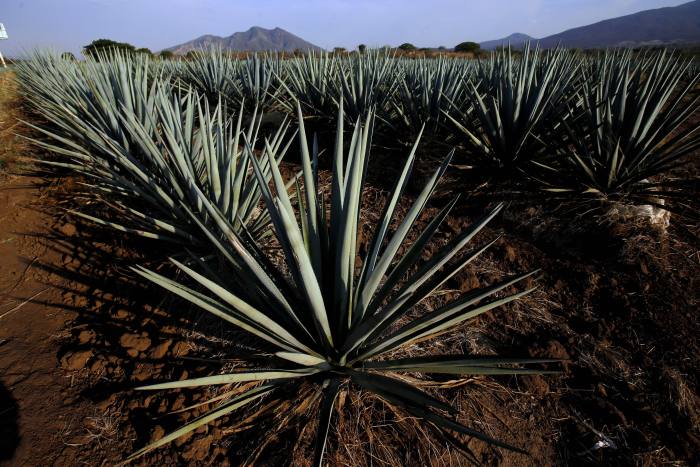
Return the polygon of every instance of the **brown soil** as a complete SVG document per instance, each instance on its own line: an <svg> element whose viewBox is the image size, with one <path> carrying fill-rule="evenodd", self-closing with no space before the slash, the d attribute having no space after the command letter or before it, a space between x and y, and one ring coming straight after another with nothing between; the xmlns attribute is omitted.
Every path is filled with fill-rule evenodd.
<svg viewBox="0 0 700 467"><path fill-rule="evenodd" d="M455 351L556 357L566 359L562 376L439 380L436 391L459 408L463 422L530 451L531 457L505 452L471 441L469 445L484 465L696 465L700 462L699 331L700 252L694 226L673 219L667 234L638 223L618 222L605 226L583 222L540 208L508 209L478 240L484 241L504 232L505 237L475 264L446 285L454 293L490 283L505 275L541 267L540 289L523 301L471 322L457 332L410 349L414 353ZM11 465L110 465L197 415L199 411L174 413L203 399L204 391L137 393L131 389L141 383L205 375L220 368L200 359L230 356L230 350L249 344L243 337L152 288L147 288L126 268L130 263L159 263L169 252L145 255L134 252L155 251L152 244L83 225L60 208L77 205L93 211L71 179L11 172L0 184L0 461ZM246 414L220 420L144 458L143 465L279 465L308 463L309 445L314 433L315 389L307 388L283 398L266 400ZM468 465L466 460L432 435L427 427L368 394L352 391L340 395L327 458L330 465ZM485 207L462 208L448 223L438 243L459 231ZM272 406L272 414L253 424L247 416ZM383 195L376 187L366 196L371 205L381 200ZM367 209L365 225L373 225L376 209ZM432 207L423 222L437 211Z"/></svg>
<svg viewBox="0 0 700 467"><path fill-rule="evenodd" d="M73 384L73 376L61 369L59 358L60 342L75 314L65 307L57 307L52 304L63 302L60 278L38 267L43 262L59 262L60 258L41 237L50 233L51 217L41 211L46 198L36 186L42 180L30 177L10 176L3 181L0 190L0 298L0 404L2 415L0 419L0 461L10 461L16 465L45 465L59 461L71 465L81 449L76 435L83 434L87 419L100 411L91 402L78 397ZM77 353L67 358L69 366L77 371L83 369L88 355Z"/></svg>

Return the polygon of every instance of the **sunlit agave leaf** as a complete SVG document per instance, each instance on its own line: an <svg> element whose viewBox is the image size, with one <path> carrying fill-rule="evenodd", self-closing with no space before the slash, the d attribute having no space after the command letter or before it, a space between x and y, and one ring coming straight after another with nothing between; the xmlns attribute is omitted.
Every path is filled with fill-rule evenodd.
<svg viewBox="0 0 700 467"><path fill-rule="evenodd" d="M184 435L190 433L200 427L205 425L263 397L267 395L277 387L273 384L267 384L245 392L221 405L221 406L195 419L186 425L137 451L127 458L122 465L130 462L157 448L165 445Z"/></svg>

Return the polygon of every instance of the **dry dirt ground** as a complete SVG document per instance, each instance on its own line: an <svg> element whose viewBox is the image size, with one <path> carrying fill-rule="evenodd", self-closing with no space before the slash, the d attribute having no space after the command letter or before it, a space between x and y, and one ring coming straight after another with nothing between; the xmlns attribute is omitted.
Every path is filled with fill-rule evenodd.
<svg viewBox="0 0 700 467"><path fill-rule="evenodd" d="M90 402L77 396L73 376L62 368L59 358L61 342L76 315L64 302L64 292L67 282L40 265L45 264L61 264L62 256L51 248L52 238L71 234L69 227L58 230L48 209L51 204L49 193L57 190L47 179L32 176L31 164L22 159L29 155L27 144L15 136L21 126L18 119L20 104L9 74L0 72L0 230L0 462L15 465L75 465L75 456L88 433L84 429L86 418L99 413L100 409ZM68 362L79 369L77 357Z"/></svg>
<svg viewBox="0 0 700 467"><path fill-rule="evenodd" d="M524 301L473 321L456 333L411 351L456 351L556 357L566 359L561 376L441 380L437 392L459 408L463 422L528 450L528 457L470 444L484 465L697 465L700 461L700 351L698 310L700 283L700 254L696 225L674 219L666 233L641 223L617 222L596 226L545 207L510 208L480 237L482 241L505 233L493 250L447 284L450 295L492 282L505 275L542 267L539 290ZM168 251L154 253L153 245L81 224L65 212L66 207L91 210L75 179L59 174L44 174L20 157L37 154L14 136L21 103L8 76L0 73L0 158L4 158L0 188L0 463L10 465L113 465L138 448L195 416L198 411L178 412L205 397L194 390L147 394L132 391L139 383L205 375L221 368L208 363L206 358L229 356L230 343L241 337L141 283L127 270L129 264L158 263ZM267 400L244 415L219 421L141 460L142 465L267 465L306 464L314 425L306 422L316 409L313 388L291 399ZM329 448L329 465L468 465L465 459L429 434L425 427L371 396L351 391L340 396ZM438 243L462 230L484 207L464 207L449 221ZM374 225L383 193L374 187L366 195L365 226ZM276 410L255 425L248 416L268 406ZM423 221L435 214L437 207L430 208ZM298 416L291 421L283 417L291 412Z"/></svg>

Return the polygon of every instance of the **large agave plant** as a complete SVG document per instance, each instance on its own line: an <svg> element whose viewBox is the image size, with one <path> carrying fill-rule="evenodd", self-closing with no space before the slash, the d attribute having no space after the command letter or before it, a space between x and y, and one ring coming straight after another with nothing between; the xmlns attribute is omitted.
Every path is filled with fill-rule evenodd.
<svg viewBox="0 0 700 467"><path fill-rule="evenodd" d="M52 53L34 52L29 59L20 63L17 69L20 84L33 109L51 123L55 133L66 139L86 147L93 144L93 139L100 139L100 133L105 135L126 149L130 149L130 142L119 119L120 112L124 110L135 115L142 124L149 126L154 104L154 88L156 84L169 82L169 78L160 64L153 64L144 54L135 55L116 50L111 52L96 52L97 59L89 58L80 63L64 59Z"/></svg>
<svg viewBox="0 0 700 467"><path fill-rule="evenodd" d="M700 108L700 94L696 89L700 76L697 72L690 79L686 79L690 63L663 51L647 57L635 57L631 51L607 53L596 62L580 91L580 108L572 111L577 117L565 121L561 128L561 141L558 156L548 164L540 164L544 169L545 191L562 195L584 195L623 201L634 204L654 204L667 209L680 209L698 196L697 182L672 177L670 170L689 162L688 156L700 148L700 125L688 121ZM670 205L666 204L667 199L674 202Z"/></svg>
<svg viewBox="0 0 700 467"><path fill-rule="evenodd" d="M522 166L541 155L543 147L541 140L547 125L553 126L564 114L568 98L574 94L572 87L578 66L575 55L562 49L551 51L531 50L528 43L519 58L509 47L492 54L490 61L481 64L473 82L468 87L471 106L456 105L449 110L448 117L459 131L467 136L467 141L474 150L477 165L493 166L509 169Z"/></svg>
<svg viewBox="0 0 700 467"><path fill-rule="evenodd" d="M143 386L139 390L156 390L260 382L252 389L237 391L230 389L205 403L211 408L207 413L133 454L131 460L278 390L308 382L317 384L321 399L314 465L321 465L336 398L339 392L355 386L374 393L388 402L423 420L467 450L454 434L475 438L501 447L522 451L457 422L454 407L395 376L401 373L468 375L505 375L543 373L542 369L526 366L554 360L489 357L461 354L395 358L402 348L449 331L472 318L524 296L532 290L502 294L536 272L531 272L471 291L420 316L414 316L416 306L487 249L494 241L464 251L481 229L502 209L498 207L454 238L427 261L421 261L422 254L455 203L449 203L409 242L409 232L417 227L417 223L450 160L449 155L433 174L401 220L395 218L415 159L417 141L390 193L362 261L358 262L360 215L364 180L372 137L373 116L370 112L362 126L358 119L346 154L342 105L339 110L330 199L319 192L316 150L309 150L299 107L299 137L303 170L303 190L298 185L295 196L289 195L272 150L267 153L273 179L269 190L259 160L252 160L285 262L286 275L273 269L255 246L234 230L207 230L210 240L234 275L213 271L194 256L188 264L173 261L199 288L194 289L144 268L135 269L140 275L231 324L261 339L260 350L268 354L268 365L254 365L229 373Z"/></svg>

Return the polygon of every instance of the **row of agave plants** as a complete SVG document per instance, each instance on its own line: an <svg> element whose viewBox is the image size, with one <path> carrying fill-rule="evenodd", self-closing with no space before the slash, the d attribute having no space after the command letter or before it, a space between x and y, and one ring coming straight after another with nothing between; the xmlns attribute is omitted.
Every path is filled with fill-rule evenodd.
<svg viewBox="0 0 700 467"><path fill-rule="evenodd" d="M696 207L686 202L698 197L697 183L673 171L700 147L700 122L691 120L700 107L698 88L700 73L693 63L666 51L641 53L628 50L608 51L592 57L561 49L546 51L527 48L521 53L506 49L493 53L488 60L424 59L395 58L388 52L375 52L349 56L311 55L283 61L273 56L254 56L247 60L234 60L219 51L201 52L190 62L170 62L165 66L179 83L196 88L215 102L220 98L237 104L246 100L251 106L294 113L298 101L306 114L331 122L341 101L349 123L371 111L376 113L381 135L410 144L425 126L427 136L459 146L454 165L476 169L500 179L526 193L574 201L611 201L632 204L649 204L690 215Z"/></svg>
<svg viewBox="0 0 700 467"><path fill-rule="evenodd" d="M296 124L286 120L274 131L262 131L262 101L252 107L218 93L207 93L204 75L218 87L227 81L229 71L220 76L220 56L213 54L188 64L153 64L142 58L116 55L76 64L41 52L16 67L23 93L41 124L34 124L33 142L55 155L38 162L75 173L90 196L102 206L99 212L79 210L74 213L106 228L146 237L147 253L166 252L178 273L169 274L154 266L133 265L133 270L148 281L255 339L255 350L237 370L143 386L140 391L219 386L212 397L195 407L207 406L207 412L131 455L129 461L264 398L294 394L295 388L317 386L319 403L316 440L314 464L321 466L338 393L352 389L367 390L411 415L424 420L433 431L475 461L464 437L522 452L520 448L492 438L459 421L457 409L436 395L407 382L402 375L512 375L556 372L557 360L460 354L412 356L416 343L451 332L471 319L532 292L529 279L538 271L526 272L465 293L454 299L436 301L430 297L496 242L475 242L475 237L501 210L500 204L426 258L425 253L457 202L456 196L425 224L420 221L455 152L450 150L415 197L404 194L418 153L418 135L387 197L371 236L360 235L364 188L378 113L374 98L351 97L366 106L352 109L354 118L347 123L349 102L337 101L330 187L322 184L319 175L320 144L307 138L302 104L295 104ZM298 175L285 178L279 165L296 138L301 162ZM204 81L196 86L183 86L182 66ZM317 63L308 58L292 63L301 73L329 58L322 56ZM257 68L269 62L255 58L236 68L252 67L251 80L258 80ZM395 66L382 61L387 73L396 73ZM422 312L426 300L435 305ZM444 62L445 69L462 66Z"/></svg>
<svg viewBox="0 0 700 467"><path fill-rule="evenodd" d="M247 112L280 110L293 117L298 103L306 117L314 117L331 128L339 103L344 104L346 122L351 123L373 111L380 136L410 145L420 132L430 139L459 147L454 160L456 167L472 169L465 174L489 177L492 187L517 194L580 202L648 204L691 216L697 210L698 185L678 170L700 146L700 124L695 116L700 108L699 73L696 64L666 51L642 53L626 50L602 52L594 57L562 49L547 51L527 48L521 53L503 49L485 60L395 58L391 53L378 51L348 56L313 54L286 60L271 55L255 55L243 61L216 50L198 52L191 61L149 61L145 58L133 58L144 69L186 93L192 90L206 97L212 107L221 103ZM99 66L94 62L84 62L84 68ZM109 57L101 56L100 62L110 62Z"/></svg>

